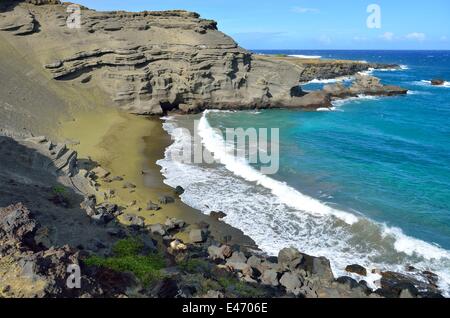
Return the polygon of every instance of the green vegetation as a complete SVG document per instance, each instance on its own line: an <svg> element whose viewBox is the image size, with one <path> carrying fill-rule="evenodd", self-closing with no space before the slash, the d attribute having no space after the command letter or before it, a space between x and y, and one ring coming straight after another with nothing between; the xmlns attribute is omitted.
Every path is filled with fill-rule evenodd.
<svg viewBox="0 0 450 318"><path fill-rule="evenodd" d="M142 250L144 246L143 242L134 238L128 238L119 241L114 245L113 250L114 256L108 257L91 256L86 261L87 265L103 267L111 269L120 272L132 272L144 285L148 285L155 281L163 278L160 270L166 266L164 258L161 254L154 254L142 255L138 253Z"/></svg>
<svg viewBox="0 0 450 318"><path fill-rule="evenodd" d="M59 185L56 185L51 189L52 193L52 197L48 199L56 205L61 206L67 208L69 208L71 205L69 194L67 190L68 189L63 186Z"/></svg>
<svg viewBox="0 0 450 318"><path fill-rule="evenodd" d="M251 298L255 298L262 297L265 295L263 291L233 277L218 277L218 283L226 290L236 294L240 297Z"/></svg>
<svg viewBox="0 0 450 318"><path fill-rule="evenodd" d="M183 270L189 273L195 273L199 272L202 273L209 272L210 270L210 264L209 262L202 259L193 258L193 259L184 260L177 265Z"/></svg>
<svg viewBox="0 0 450 318"><path fill-rule="evenodd" d="M58 185L56 186L54 186L52 190L55 195L61 195L65 194L67 190L66 189L65 187Z"/></svg>
<svg viewBox="0 0 450 318"><path fill-rule="evenodd" d="M283 54L274 54L275 57L286 57L289 55Z"/></svg>
<svg viewBox="0 0 450 318"><path fill-rule="evenodd" d="M120 256L131 256L139 254L139 253L144 247L144 243L140 240L136 238L128 238L119 241L115 243L113 247L113 251L115 255Z"/></svg>

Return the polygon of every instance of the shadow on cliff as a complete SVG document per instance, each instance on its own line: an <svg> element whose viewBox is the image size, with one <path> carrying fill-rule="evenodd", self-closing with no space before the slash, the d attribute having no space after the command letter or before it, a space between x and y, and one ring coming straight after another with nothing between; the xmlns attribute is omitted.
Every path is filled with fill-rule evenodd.
<svg viewBox="0 0 450 318"><path fill-rule="evenodd" d="M86 249L99 254L107 254L112 244L119 238L109 235L111 228L118 228L126 231L127 227L112 221L106 225L95 224L80 206L84 199L83 195L66 186L59 181L57 176L52 173L53 168L51 160L34 149L26 147L9 137L0 136L0 207L4 207L21 202L30 210L40 225L38 236L42 244L48 247L53 246L62 246L67 244L80 249Z"/></svg>
<svg viewBox="0 0 450 318"><path fill-rule="evenodd" d="M72 253L78 250L101 256L111 255L112 247L117 241L126 237L139 237L144 243L144 247L152 252L156 251L156 244L163 244L160 240L155 241L148 230L141 226L129 226L118 223L115 219L102 225L94 222L79 205L85 200L84 196L59 181L61 176L52 173L52 160L33 149L18 143L15 139L0 135L0 209L4 208L3 216L14 210L19 211L9 219L19 223L7 226L1 230L20 233L24 234L21 248L29 254L25 260L23 254L17 263L23 270L21 278L28 277L26 264L31 264L48 282L45 297L79 297L85 294L100 297L110 297L125 294L127 288L139 287L135 277L127 272L119 272L100 266L83 267L83 289L71 289L66 287L66 266L79 257ZM155 291L158 297L176 297L177 288L164 289L167 280L163 279L154 285L163 289ZM31 229L32 223L22 223L30 216L24 215L28 209L31 214L31 219L37 222L37 230L33 232L34 237L28 246L26 240L26 231ZM174 266L174 260L166 255L165 260L167 266ZM79 164L96 166L96 162L79 160Z"/></svg>
<svg viewBox="0 0 450 318"><path fill-rule="evenodd" d="M0 0L0 13L4 13L8 12L13 11L16 6L22 2L26 2L22 0Z"/></svg>

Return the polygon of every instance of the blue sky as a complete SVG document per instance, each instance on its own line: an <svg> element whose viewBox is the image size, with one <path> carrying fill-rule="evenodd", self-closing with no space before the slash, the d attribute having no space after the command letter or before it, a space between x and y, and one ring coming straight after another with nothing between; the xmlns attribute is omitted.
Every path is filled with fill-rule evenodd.
<svg viewBox="0 0 450 318"><path fill-rule="evenodd" d="M219 29L230 35L242 46L248 49L450 49L450 0L444 0L297 0L131 0L74 0L90 8L101 10L125 10L132 11L178 9L184 9L200 13L202 17L218 21ZM370 4L378 4L381 11L381 28L367 28L368 15L367 8Z"/></svg>

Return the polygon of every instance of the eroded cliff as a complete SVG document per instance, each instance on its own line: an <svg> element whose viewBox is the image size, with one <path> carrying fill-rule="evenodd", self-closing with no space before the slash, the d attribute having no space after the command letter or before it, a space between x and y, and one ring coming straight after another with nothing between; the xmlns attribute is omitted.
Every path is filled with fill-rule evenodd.
<svg viewBox="0 0 450 318"><path fill-rule="evenodd" d="M148 12L98 12L82 7L80 28L69 28L67 22L72 13L66 4L43 0L39 1L4 1L0 8L0 32L18 50L34 57L49 77L59 81L69 81L82 87L97 86L111 97L112 101L124 110L139 114L162 114L169 110L178 109L185 112L196 112L207 108L234 109L282 107L308 108L329 106L330 99L327 94L306 94L298 87L299 83L318 76L322 78L348 75L371 68L372 64L357 62L336 63L332 62L317 63L314 67L305 62L257 56L239 46L233 39L219 31L215 21L202 19L195 13L183 11Z"/></svg>

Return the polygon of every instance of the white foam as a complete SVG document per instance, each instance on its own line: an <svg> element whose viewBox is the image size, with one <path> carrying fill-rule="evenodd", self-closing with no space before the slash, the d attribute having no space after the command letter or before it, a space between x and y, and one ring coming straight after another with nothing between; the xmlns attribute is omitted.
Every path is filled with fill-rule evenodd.
<svg viewBox="0 0 450 318"><path fill-rule="evenodd" d="M383 235L387 236L388 235L392 236L396 238L394 246L397 251L404 253L410 256L414 256L416 254L421 256L428 260L445 258L450 259L450 252L441 248L440 246L435 245L407 236L403 233L401 229L394 227L389 227L383 224Z"/></svg>
<svg viewBox="0 0 450 318"><path fill-rule="evenodd" d="M358 74L368 76L373 74L371 73L373 73L375 69L373 68L369 68L368 70L364 71L358 72Z"/></svg>
<svg viewBox="0 0 450 318"><path fill-rule="evenodd" d="M337 109L335 107L331 107L329 108L319 108L315 111L324 111L322 112L333 111Z"/></svg>
<svg viewBox="0 0 450 318"><path fill-rule="evenodd" d="M250 182L255 182L259 185L271 190L271 192L279 198L281 202L293 208L307 212L316 215L333 215L349 224L355 224L359 219L354 215L346 212L334 209L318 201L299 192L285 183L273 179L263 174L252 167L242 158L237 157L229 153L227 149L226 143L222 136L215 132L210 125L207 119L208 109L203 114L198 125L198 135L202 138L202 142L206 149L211 152L216 160L223 164L226 168L237 176L241 177Z"/></svg>
<svg viewBox="0 0 450 318"><path fill-rule="evenodd" d="M228 216L223 220L232 226L240 229L254 240L262 250L271 255L277 255L279 250L285 247L293 246L307 254L327 257L330 261L335 275L350 275L343 269L350 264L357 263L369 269L376 268L382 270L405 272L405 265L412 265L421 270L429 270L435 272L440 278L439 285L448 297L450 289L450 257L449 252L435 245L407 236L399 229L376 223L358 216L358 222L350 224L342 222L332 213L305 213L303 201L307 207L310 200L302 201L306 196L278 181L269 182L269 188L262 182L248 181L243 177L237 177L242 171L232 171L238 169L244 169L244 175L249 174L257 179L261 178L260 174L255 175L245 167L246 162L234 162L227 153L223 154L226 162L230 159L231 171L224 164L213 167L180 163L170 159L170 154L184 148L185 143L191 142L190 136L186 135L184 130L176 130L177 118L170 117L162 126L171 135L174 142L166 150L164 159L158 161L165 179L165 183L173 187L180 185L186 190L181 198L185 203L207 214L213 210L224 211ZM206 114L202 114L205 119L203 128L207 141L215 144L219 140L207 121ZM376 288L374 282L380 278L376 273L364 278L371 288ZM330 208L324 204L317 201L308 208ZM211 146L223 152L223 147ZM286 198L283 190L289 189ZM294 202L300 200L298 204L288 204ZM277 191L271 191L274 185ZM353 277L359 280L363 277Z"/></svg>
<svg viewBox="0 0 450 318"><path fill-rule="evenodd" d="M318 59L322 58L322 56L308 55L289 55L287 56L294 57L304 59Z"/></svg>
<svg viewBox="0 0 450 318"><path fill-rule="evenodd" d="M375 69L372 71L383 72L394 72L406 70L409 70L409 67L406 65L399 65L399 68L383 68Z"/></svg>
<svg viewBox="0 0 450 318"><path fill-rule="evenodd" d="M336 77L338 78L328 79L314 79L305 83L303 83L303 85L310 84L328 84L340 82L352 81L353 79L353 77Z"/></svg>
<svg viewBox="0 0 450 318"><path fill-rule="evenodd" d="M432 93L430 92L424 91L420 91L408 90L407 95L432 95Z"/></svg>
<svg viewBox="0 0 450 318"><path fill-rule="evenodd" d="M372 100L377 100L381 99L381 97L375 96L365 95L361 94L356 97L352 97L343 99L340 99L332 101L332 105L335 107L339 107L349 103L357 101Z"/></svg>
<svg viewBox="0 0 450 318"><path fill-rule="evenodd" d="M450 82L446 81L441 85L432 85L432 82L429 80L423 80L414 82L412 82L416 85L429 87L438 88L450 88Z"/></svg>
<svg viewBox="0 0 450 318"><path fill-rule="evenodd" d="M339 77L330 79L314 79L308 82L304 83L302 83L303 85L308 84L328 84L333 83L350 81L354 80L354 76L341 76L343 77ZM403 70L407 70L409 69L407 65L400 65L400 69L396 69L392 68L381 69L369 68L368 70L359 72L357 73L364 76L368 76L372 75L375 71L378 72L393 72Z"/></svg>

